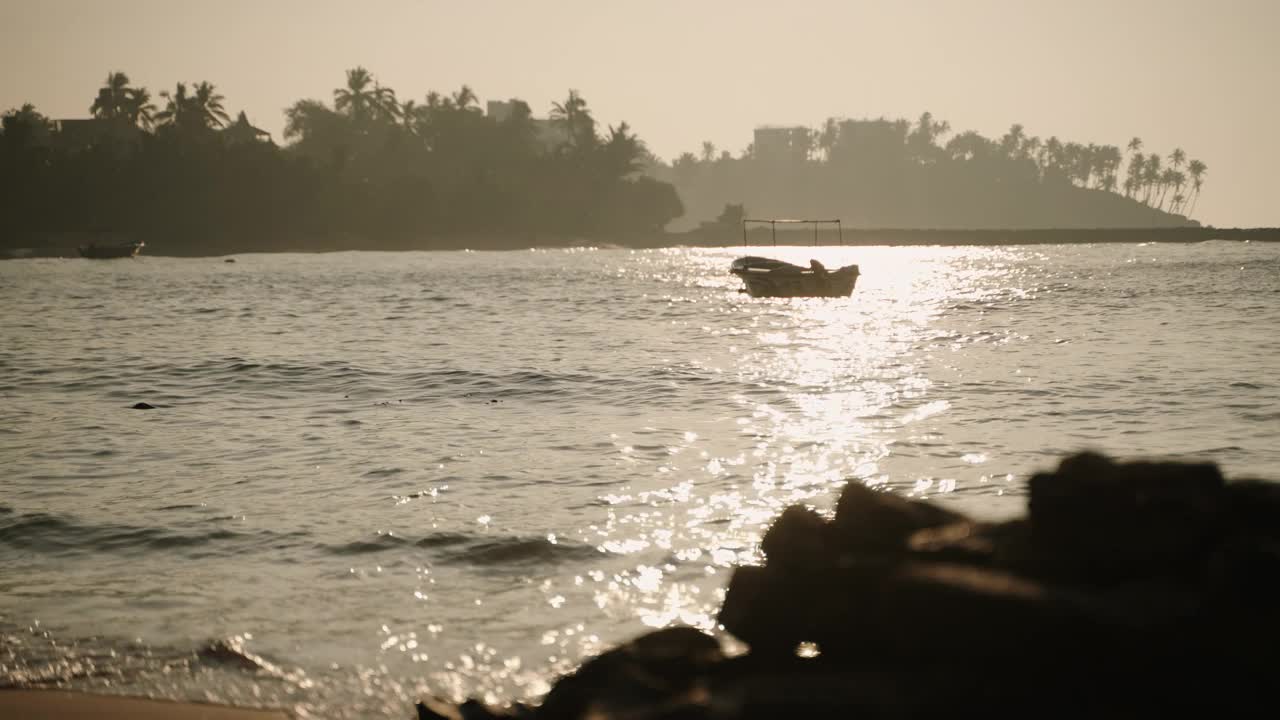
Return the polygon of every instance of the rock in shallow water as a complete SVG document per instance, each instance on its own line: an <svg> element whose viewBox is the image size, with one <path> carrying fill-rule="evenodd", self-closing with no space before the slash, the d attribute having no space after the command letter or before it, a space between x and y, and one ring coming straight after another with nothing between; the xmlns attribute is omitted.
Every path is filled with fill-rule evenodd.
<svg viewBox="0 0 1280 720"><path fill-rule="evenodd" d="M959 522L966 518L929 502L906 499L888 492L875 490L855 481L846 485L838 501L831 531L834 545L843 551L855 552L871 550L901 550L913 532Z"/></svg>
<svg viewBox="0 0 1280 720"><path fill-rule="evenodd" d="M1055 473L1038 473L1029 480L1029 512L1034 539L1046 570L1061 573L1070 580L1101 583L1120 581L1135 577L1194 571L1221 538L1228 502L1225 483L1216 466L1202 463L1146 462L1117 463L1096 453L1085 453L1065 459Z"/></svg>
<svg viewBox="0 0 1280 720"><path fill-rule="evenodd" d="M725 629L750 646L748 654L726 660L715 639L691 628L662 629L607 652L557 682L539 707L519 711L532 718L634 718L919 717L979 713L1044 717L1119 717L1186 712L1237 714L1270 702L1270 678L1280 656L1280 485L1256 480L1227 483L1213 464L1119 461L1085 452L1032 479L1030 517L997 524L978 523L932 504L892 496L852 483L843 490L832 522L803 506L786 509L761 540L765 565L739 568L733 573L718 618ZM816 659L797 658L800 643L816 643ZM490 715L439 714L424 717L494 717Z"/></svg>

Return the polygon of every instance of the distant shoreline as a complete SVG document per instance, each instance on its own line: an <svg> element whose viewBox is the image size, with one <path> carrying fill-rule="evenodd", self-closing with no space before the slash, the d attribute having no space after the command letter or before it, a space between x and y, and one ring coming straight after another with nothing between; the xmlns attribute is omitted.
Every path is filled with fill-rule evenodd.
<svg viewBox="0 0 1280 720"><path fill-rule="evenodd" d="M1148 242L1191 243L1213 240L1280 242L1280 228L1157 227L1153 228L1065 228L1043 229L843 229L843 244L856 246L879 245L895 246L912 245L977 245L986 246L1044 244L1142 243ZM777 232L778 245L811 245L813 241L812 231L797 229ZM748 241L753 246L771 240L768 229L751 230ZM825 229L819 235L819 244L837 244L836 233ZM740 233L729 245L743 245Z"/></svg>
<svg viewBox="0 0 1280 720"><path fill-rule="evenodd" d="M623 249L648 249L682 247L744 247L741 233L696 231L615 237L568 237L500 234L436 236L380 239L352 236L263 239L232 238L188 239L176 246L167 246L163 239L138 237L147 243L141 255L167 257L215 257L252 253L310 253L356 251L499 251L578 247L613 247ZM1280 242L1280 227L1258 228L1168 227L1152 228L968 229L844 229L843 244L849 246L996 246L1056 244L1143 243L1196 243L1210 240ZM77 246L91 242L106 244L136 238L123 234L51 233L8 239L0 244L0 257L78 257ZM814 244L812 230L778 230L778 246L808 246ZM767 229L753 229L748 237L748 247L771 247L773 237ZM838 245L836 233L824 229L818 237L818 245Z"/></svg>

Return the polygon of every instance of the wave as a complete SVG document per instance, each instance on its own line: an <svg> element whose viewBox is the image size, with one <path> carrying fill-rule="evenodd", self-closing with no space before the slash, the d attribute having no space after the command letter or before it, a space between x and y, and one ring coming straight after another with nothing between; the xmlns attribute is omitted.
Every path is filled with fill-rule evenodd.
<svg viewBox="0 0 1280 720"><path fill-rule="evenodd" d="M555 564L588 560L599 557L603 551L586 544L562 541L553 542L543 537L497 536L442 532L428 535L416 540L390 534L380 534L373 538L323 547L328 554L342 556L373 554L398 550L403 551L412 549L430 551L437 561L444 564L489 567L535 564Z"/></svg>
<svg viewBox="0 0 1280 720"><path fill-rule="evenodd" d="M391 398L404 403L425 402L446 399L486 401L517 400L534 403L562 403L576 401L660 405L684 398L691 387L710 390L737 386L734 379L691 367L638 368L632 373L621 372L557 371L533 368L511 369L485 369L450 367L403 371L377 369L343 361L307 362L257 362L241 357L229 357L186 365L145 362L138 358L85 374L77 362L62 370L43 368L26 370L18 384L26 390L42 388L62 392L96 392L130 405L141 399L174 407L223 401L231 395L239 405L253 397L277 399L306 396L331 398L338 403L333 412L346 412L354 408L341 406L344 401L354 403Z"/></svg>
<svg viewBox="0 0 1280 720"><path fill-rule="evenodd" d="M284 533L261 529L247 531L216 527L206 530L181 529L110 523L97 524L84 522L71 517L44 513L19 513L6 506L0 506L0 546L47 555L61 556L89 553L105 553L125 556L157 552L186 554L193 557L230 556L250 551L276 551L309 548L331 556L356 556L398 551L429 552L439 563L484 567L513 566L583 561L599 556L602 551L593 546L567 541L553 542L544 537L500 536L441 532L414 539L388 533L341 544L313 543L310 532L300 531Z"/></svg>
<svg viewBox="0 0 1280 720"><path fill-rule="evenodd" d="M205 530L181 530L164 527L149 527L111 523L96 524L84 522L67 516L42 513L18 513L10 508L1 508L0 513L0 545L43 554L60 555L87 553L129 554L146 552L175 551L197 556L216 554L230 555L249 548L266 547L279 549L296 546L308 534L304 532L281 533L262 529L247 531L216 528Z"/></svg>

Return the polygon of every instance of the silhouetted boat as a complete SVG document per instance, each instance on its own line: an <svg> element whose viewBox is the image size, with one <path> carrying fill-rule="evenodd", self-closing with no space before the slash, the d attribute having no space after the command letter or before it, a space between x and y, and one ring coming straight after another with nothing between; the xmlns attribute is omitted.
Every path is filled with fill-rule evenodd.
<svg viewBox="0 0 1280 720"><path fill-rule="evenodd" d="M106 245L92 243L78 247L81 257L92 259L130 258L136 256L141 250L145 243L141 241Z"/></svg>
<svg viewBox="0 0 1280 720"><path fill-rule="evenodd" d="M729 271L743 280L745 286L741 291L755 297L843 297L851 295L860 274L857 264L846 265L830 272L818 260L811 260L808 268L772 258L750 255L734 259ZM773 243L776 248L776 224L814 223L815 245L818 225L824 223L836 224L842 244L842 231L839 220L791 220L777 219L761 220L743 219L744 247L746 243L747 223L768 223L773 231Z"/></svg>

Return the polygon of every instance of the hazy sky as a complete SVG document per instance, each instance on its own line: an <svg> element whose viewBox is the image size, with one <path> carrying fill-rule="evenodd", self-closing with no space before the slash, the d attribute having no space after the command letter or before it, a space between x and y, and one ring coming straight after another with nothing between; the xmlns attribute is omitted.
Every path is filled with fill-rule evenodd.
<svg viewBox="0 0 1280 720"><path fill-rule="evenodd" d="M228 111L247 110L254 123L280 137L283 108L304 96L329 100L347 68L362 64L405 99L470 84L482 100L522 97L541 115L571 87L579 90L602 123L629 122L655 153L667 160L708 140L737 153L749 143L754 125L771 123L818 125L826 116L914 118L927 109L959 130L973 129L995 138L1017 121L1032 135L1123 146L1135 134L1164 155L1178 146L1210 167L1197 218L1219 226L1280 225L1275 198L1280 182L1280 0L774 0L649 0L632 4L603 0L372 0L366 3L308 0L0 0L0 109L31 102L51 117L83 117L109 70L123 70L154 93L179 81L211 80L227 98Z"/></svg>

